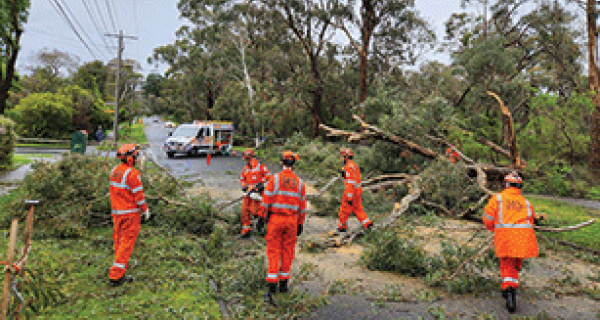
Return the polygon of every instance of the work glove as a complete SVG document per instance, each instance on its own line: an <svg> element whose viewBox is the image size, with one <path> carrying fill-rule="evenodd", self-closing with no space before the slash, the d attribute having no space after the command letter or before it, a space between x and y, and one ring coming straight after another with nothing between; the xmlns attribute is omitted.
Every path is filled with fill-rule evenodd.
<svg viewBox="0 0 600 320"><path fill-rule="evenodd" d="M341 177L344 178L345 178L345 170L344 169L340 169L340 171L339 172Z"/></svg>
<svg viewBox="0 0 600 320"><path fill-rule="evenodd" d="M242 187L242 191L245 193L247 193L248 189L248 187Z"/></svg>
<svg viewBox="0 0 600 320"><path fill-rule="evenodd" d="M303 230L303 225L301 224L300 223L297 227L297 236L300 236L302 234Z"/></svg>
<svg viewBox="0 0 600 320"><path fill-rule="evenodd" d="M348 200L347 202L349 206L352 206L353 205L353 201L352 200Z"/></svg>
<svg viewBox="0 0 600 320"><path fill-rule="evenodd" d="M263 192L265 188L263 183L261 182L262 183L258 183L255 188L257 192L261 193Z"/></svg>
<svg viewBox="0 0 600 320"><path fill-rule="evenodd" d="M149 211L149 209L147 209L147 210L143 212L143 221L146 222L150 221L151 217L151 215Z"/></svg>

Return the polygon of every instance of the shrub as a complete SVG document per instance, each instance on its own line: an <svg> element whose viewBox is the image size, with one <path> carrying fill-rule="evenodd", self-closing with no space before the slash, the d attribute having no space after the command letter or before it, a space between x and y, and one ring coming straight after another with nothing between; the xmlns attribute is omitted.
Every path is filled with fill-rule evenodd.
<svg viewBox="0 0 600 320"><path fill-rule="evenodd" d="M11 168L16 136L14 132L14 122L11 120L0 115L0 130L4 129L3 133L0 133L0 171L8 170Z"/></svg>
<svg viewBox="0 0 600 320"><path fill-rule="evenodd" d="M61 94L47 93L34 93L21 100L18 105L14 108L15 120L18 124L18 130L19 134L26 137L47 138L67 138L73 130L72 123L74 112L72 103L67 96Z"/></svg>

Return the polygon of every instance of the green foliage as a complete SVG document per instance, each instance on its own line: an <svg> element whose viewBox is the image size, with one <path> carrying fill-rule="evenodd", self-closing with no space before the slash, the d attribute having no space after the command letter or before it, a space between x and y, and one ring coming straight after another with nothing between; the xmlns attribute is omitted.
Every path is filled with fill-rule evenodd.
<svg viewBox="0 0 600 320"><path fill-rule="evenodd" d="M14 149L16 141L15 139L16 137L14 132L15 126L14 122L11 120L0 115L0 127L5 130L4 134L0 134L0 172L8 170L12 167Z"/></svg>
<svg viewBox="0 0 600 320"><path fill-rule="evenodd" d="M523 151L523 155L529 158L534 156L531 151L535 150L535 157L546 163L553 163L547 160L565 158L572 162L585 160L588 155L591 130L590 122L581 120L589 119L595 107L590 95L574 93L567 98L561 98L556 94L538 92L531 100L531 108L532 116L519 139L519 144Z"/></svg>
<svg viewBox="0 0 600 320"><path fill-rule="evenodd" d="M10 110L10 114L18 124L17 129L20 135L27 137L63 139L69 139L74 130L86 130L93 133L99 124L107 127L111 120L111 115L105 111L105 106L103 102L89 91L76 86L68 86L59 89L57 93L35 93L23 98L15 108Z"/></svg>
<svg viewBox="0 0 600 320"><path fill-rule="evenodd" d="M90 90L84 89L76 85L60 88L58 93L66 96L71 100L74 111L72 123L75 130L86 130L90 133L94 133L98 126L108 127L111 123L112 117L110 113L106 112L107 108L103 101Z"/></svg>
<svg viewBox="0 0 600 320"><path fill-rule="evenodd" d="M19 134L25 137L50 138L67 138L73 129L72 124L72 120L74 113L72 102L67 96L61 94L45 93L35 93L21 100L14 110L17 117L14 120L18 123L17 128Z"/></svg>
<svg viewBox="0 0 600 320"><path fill-rule="evenodd" d="M50 280L48 276L41 270L23 269L23 271L13 278L17 287L21 287L19 292L26 303L23 303L15 294L11 297L7 314L10 318L18 316L29 318L54 306L59 305L65 302L66 298L60 289L55 280ZM17 310L18 305L22 306L22 310Z"/></svg>
<svg viewBox="0 0 600 320"><path fill-rule="evenodd" d="M98 60L86 63L79 67L72 78L73 84L91 92L97 97L101 99L105 99L109 96L107 92L108 88L107 84L109 76L109 69L102 61Z"/></svg>
<svg viewBox="0 0 600 320"><path fill-rule="evenodd" d="M82 237L92 229L111 222L111 212L108 182L110 171L119 162L114 159L106 160L102 157L70 155L55 163L35 162L32 167L34 171L25 178L21 187L24 192L22 196L13 199L1 210L0 222L2 226L8 227L12 217L24 218L23 201L25 196L43 201L38 207L39 214L36 218L39 237ZM158 216L165 215L150 223L154 225L167 227L194 234L206 234L211 232L214 221L211 219L212 209L202 197L190 200L191 207L169 205L160 201L146 199L153 213ZM141 173L146 197L159 194L172 199L178 199L182 196L173 178L151 167Z"/></svg>
<svg viewBox="0 0 600 320"><path fill-rule="evenodd" d="M428 271L427 266L429 262L425 251L415 242L409 239L400 238L394 231L388 230L384 231L378 231L377 234L370 236L372 247L366 250L361 257L361 261L371 270L392 271L416 277L421 277L426 275Z"/></svg>
<svg viewBox="0 0 600 320"><path fill-rule="evenodd" d="M0 115L4 114L7 104L8 92L12 86L15 74L15 67L20 47L20 42L24 27L24 25L27 21L30 4L30 0L16 0L14 1L4 1L0 2L0 65L1 71L0 75L0 87L2 91L0 94Z"/></svg>
<svg viewBox="0 0 600 320"><path fill-rule="evenodd" d="M422 197L428 201L441 205L448 209L456 212L460 212L473 202L478 200L483 194L474 180L468 176L467 171L463 164L459 163L452 165L445 159L441 159L431 163L422 173L419 186L421 187Z"/></svg>
<svg viewBox="0 0 600 320"><path fill-rule="evenodd" d="M442 276L447 275L458 267L462 261L476 253L475 248L442 242L442 252L438 255L428 254L423 248L424 243L416 237L411 226L392 230L379 230L367 236L369 247L362 253L361 260L367 268L372 270L391 271L415 277L423 277L432 286L439 286L438 279ZM444 283L447 291L461 294L468 293L488 292L497 288L500 282L496 279L490 279L482 275L486 270L495 270L497 266L497 260L493 251L489 251L485 256L474 263L469 264L457 277Z"/></svg>

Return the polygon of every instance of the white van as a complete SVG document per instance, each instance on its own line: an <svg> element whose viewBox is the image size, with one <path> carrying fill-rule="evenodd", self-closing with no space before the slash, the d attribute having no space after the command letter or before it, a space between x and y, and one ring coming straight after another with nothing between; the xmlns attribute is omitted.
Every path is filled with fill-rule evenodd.
<svg viewBox="0 0 600 320"><path fill-rule="evenodd" d="M209 121L201 121L197 120L190 124L181 124L164 143L163 148L169 158L173 158L177 154L195 155L213 153L229 154L232 150L234 127L233 123L229 122Z"/></svg>

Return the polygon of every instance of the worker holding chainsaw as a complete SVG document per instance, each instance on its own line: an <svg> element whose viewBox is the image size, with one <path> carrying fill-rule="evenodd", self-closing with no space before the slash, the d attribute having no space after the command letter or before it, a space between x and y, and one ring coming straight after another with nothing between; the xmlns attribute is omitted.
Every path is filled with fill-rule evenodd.
<svg viewBox="0 0 600 320"><path fill-rule="evenodd" d="M142 214L145 221L150 220L150 213L144 197L143 188L140 175L138 170L134 168L140 152L134 144L125 144L117 150L117 158L121 160L121 163L112 169L110 176L110 184L109 188L113 222L114 222L113 233L115 256L114 262L109 272L110 285L117 286L127 282L131 282L132 278L124 275L127 268L127 262L133 248L135 241L140 230L140 222Z"/></svg>
<svg viewBox="0 0 600 320"><path fill-rule="evenodd" d="M243 199L242 212L241 220L243 224L241 234L242 238L249 238L252 230L252 217L257 216L260 210L261 196L264 189L264 186L270 177L270 173L269 169L255 158L256 155L253 149L249 148L243 152L243 158L246 162L246 165L243 169L240 178L241 187L245 195Z"/></svg>
<svg viewBox="0 0 600 320"><path fill-rule="evenodd" d="M484 209L483 220L487 229L495 233L494 240L496 255L500 260L500 270L502 278L502 294L506 300L506 307L510 313L514 313L516 309L516 291L519 286L519 273L522 267L524 259L538 257L538 246L534 229L534 222L535 212L529 201L522 194L523 179L514 171L504 177L505 189L500 193L492 196Z"/></svg>
<svg viewBox="0 0 600 320"><path fill-rule="evenodd" d="M364 211L361 198L362 194L361 179L360 169L353 159L355 153L349 148L345 148L340 151L345 165L340 171L340 175L345 179L345 189L340 210L340 220L338 226L338 232L346 232L348 228L348 223L349 217L353 212L361 224L368 229L373 226L373 222L368 217Z"/></svg>
<svg viewBox="0 0 600 320"><path fill-rule="evenodd" d="M265 301L274 305L274 297L277 292L277 287L279 283L279 292L284 293L288 292L288 283L292 261L294 257L296 237L301 235L305 218L306 202L306 188L304 183L292 170L295 163L300 157L290 151L284 151L281 156L283 170L271 178L266 187L262 201L261 218L265 219L268 225L266 238L267 246L268 270L266 281L268 285Z"/></svg>

